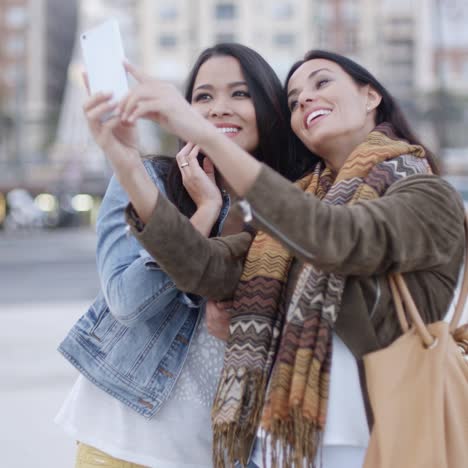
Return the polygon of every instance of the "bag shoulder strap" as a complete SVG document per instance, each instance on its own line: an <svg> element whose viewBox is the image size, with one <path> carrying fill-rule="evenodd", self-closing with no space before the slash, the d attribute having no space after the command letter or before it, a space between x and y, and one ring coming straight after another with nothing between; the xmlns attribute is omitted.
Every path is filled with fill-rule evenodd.
<svg viewBox="0 0 468 468"><path fill-rule="evenodd" d="M405 310L408 315L426 347L429 347L434 344L434 339L428 330L422 319L405 281L401 273L389 274L389 281L396 309L399 322L403 332L408 331L409 325L405 315ZM451 334L456 329L462 315L468 295L468 216L465 212L464 226L465 238L465 244L464 269L461 289L454 313L449 326Z"/></svg>
<svg viewBox="0 0 468 468"><path fill-rule="evenodd" d="M465 213L465 218L464 222L465 228L465 246L464 267L464 271L463 275L462 286L460 290L459 298L456 305L454 314L450 323L450 331L452 332L456 329L458 324L460 321L466 302L468 295L468 214Z"/></svg>

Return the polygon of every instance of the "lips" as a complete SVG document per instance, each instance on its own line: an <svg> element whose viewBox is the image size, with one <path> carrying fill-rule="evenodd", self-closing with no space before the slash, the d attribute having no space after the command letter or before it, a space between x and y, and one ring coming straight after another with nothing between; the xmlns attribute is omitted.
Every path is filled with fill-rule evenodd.
<svg viewBox="0 0 468 468"><path fill-rule="evenodd" d="M322 118L323 118L328 115L332 112L332 110L328 108L320 108L316 109L313 109L308 112L304 117L304 125L307 130L311 125L312 124Z"/></svg>

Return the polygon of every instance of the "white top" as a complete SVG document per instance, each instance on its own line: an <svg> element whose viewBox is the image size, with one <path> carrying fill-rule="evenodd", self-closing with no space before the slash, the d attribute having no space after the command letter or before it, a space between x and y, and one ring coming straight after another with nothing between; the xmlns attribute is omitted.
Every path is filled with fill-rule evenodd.
<svg viewBox="0 0 468 468"><path fill-rule="evenodd" d="M333 353L330 380L330 385L327 418L323 441L324 448L327 454L333 454L332 449L336 447L336 452L341 453L345 447L356 449L353 453L357 453L356 458L361 464L355 466L362 466L362 458L369 441L369 432L360 384L358 369L355 358L338 336L333 333ZM252 459L258 466L262 466L261 442L257 442ZM323 468L329 468L341 465L325 464L328 456L323 459ZM347 464L342 466L352 467L351 460L348 460ZM349 455L348 451L344 451L348 455ZM269 457L267 452L267 462Z"/></svg>
<svg viewBox="0 0 468 468"><path fill-rule="evenodd" d="M203 316L193 338L184 367L171 395L154 417L148 420L102 390L80 375L56 417L55 421L74 439L98 449L113 457L134 463L156 468L212 468L212 436L210 412L223 362L225 343L208 334L204 316Z"/></svg>

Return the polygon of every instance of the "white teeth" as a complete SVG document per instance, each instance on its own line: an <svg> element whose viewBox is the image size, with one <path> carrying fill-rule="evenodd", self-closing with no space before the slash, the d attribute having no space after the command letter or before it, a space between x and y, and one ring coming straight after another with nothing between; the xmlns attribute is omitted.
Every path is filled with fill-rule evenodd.
<svg viewBox="0 0 468 468"><path fill-rule="evenodd" d="M308 127L313 119L321 115L327 115L331 113L331 110L325 109L320 109L315 111L310 114L309 115L306 122Z"/></svg>
<svg viewBox="0 0 468 468"><path fill-rule="evenodd" d="M230 127L218 127L218 131L221 133L235 133L239 132L239 130L238 128Z"/></svg>

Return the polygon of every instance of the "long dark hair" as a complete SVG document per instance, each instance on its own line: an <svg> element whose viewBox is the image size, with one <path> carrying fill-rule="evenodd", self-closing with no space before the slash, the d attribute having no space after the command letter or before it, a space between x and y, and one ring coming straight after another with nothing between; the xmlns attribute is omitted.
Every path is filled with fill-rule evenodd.
<svg viewBox="0 0 468 468"><path fill-rule="evenodd" d="M203 51L198 58L190 71L185 88L185 98L191 103L194 84L200 68L208 59L215 57L230 56L238 60L249 90L256 114L256 120L259 137L259 145L253 154L256 159L263 162L290 180L296 180L311 165L313 161L306 149L293 133L290 128L287 101L281 82L272 68L257 52L250 48L237 43L220 43ZM167 191L168 197L179 209L185 216L190 216L194 213L196 208L191 198L183 186L180 170L173 159L167 178Z"/></svg>
<svg viewBox="0 0 468 468"><path fill-rule="evenodd" d="M420 145L425 149L428 162L432 170L436 174L440 173L436 159L433 153L421 143L414 133L396 100L376 78L368 71L363 67L352 60L339 54L328 51L320 50L311 50L306 53L303 59L295 63L291 68L287 76L285 83L286 90L293 73L303 64L308 61L315 59L325 59L333 62L340 66L358 85L369 85L383 97L380 103L376 110L376 125L387 122L391 124L397 137L407 141L410 144Z"/></svg>

